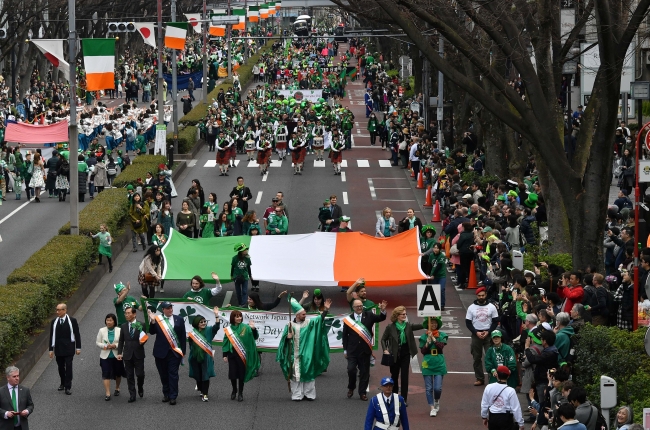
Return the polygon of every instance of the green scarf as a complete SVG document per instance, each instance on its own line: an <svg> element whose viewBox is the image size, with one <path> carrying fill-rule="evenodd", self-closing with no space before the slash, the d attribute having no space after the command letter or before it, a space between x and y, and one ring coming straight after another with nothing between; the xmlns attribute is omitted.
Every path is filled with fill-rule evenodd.
<svg viewBox="0 0 650 430"><path fill-rule="evenodd" d="M399 334L400 342L399 340L400 345L402 344L406 344L407 342L405 332L406 325L407 323L406 322L402 322L396 321L395 324Z"/></svg>
<svg viewBox="0 0 650 430"><path fill-rule="evenodd" d="M243 189L246 186L243 184L241 185L237 185L236 189L239 191Z"/></svg>

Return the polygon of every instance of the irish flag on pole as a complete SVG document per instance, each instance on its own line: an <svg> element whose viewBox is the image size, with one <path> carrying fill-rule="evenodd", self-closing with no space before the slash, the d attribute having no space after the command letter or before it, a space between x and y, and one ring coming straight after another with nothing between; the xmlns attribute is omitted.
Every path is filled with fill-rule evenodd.
<svg viewBox="0 0 650 430"><path fill-rule="evenodd" d="M268 11L269 15L275 15L275 2L272 2L268 3Z"/></svg>
<svg viewBox="0 0 650 430"><path fill-rule="evenodd" d="M166 24L165 43L165 47L178 50L184 50L187 33L187 23L183 22L171 22Z"/></svg>
<svg viewBox="0 0 650 430"><path fill-rule="evenodd" d="M276 1L275 4L275 9L279 11L281 8L281 1Z"/></svg>
<svg viewBox="0 0 650 430"><path fill-rule="evenodd" d="M263 3L265 4L260 5L260 17L263 19L268 19L269 15L269 6L267 3Z"/></svg>
<svg viewBox="0 0 650 430"><path fill-rule="evenodd" d="M114 76L115 60L115 39L82 39L82 48L87 85L86 90L91 91L95 91L115 88Z"/></svg>
<svg viewBox="0 0 650 430"><path fill-rule="evenodd" d="M248 17L250 22L259 22L259 6L249 6L248 9Z"/></svg>
<svg viewBox="0 0 650 430"><path fill-rule="evenodd" d="M232 27L233 30L245 30L246 20L245 22L246 14L246 9L241 8L243 9L233 9L232 14L234 16L238 16L239 20L239 24L234 24Z"/></svg>
<svg viewBox="0 0 650 430"><path fill-rule="evenodd" d="M210 24L209 29L209 35L217 37L221 37L225 36L226 30L226 25L214 25ZM225 16L226 14L225 9L213 9L210 16Z"/></svg>

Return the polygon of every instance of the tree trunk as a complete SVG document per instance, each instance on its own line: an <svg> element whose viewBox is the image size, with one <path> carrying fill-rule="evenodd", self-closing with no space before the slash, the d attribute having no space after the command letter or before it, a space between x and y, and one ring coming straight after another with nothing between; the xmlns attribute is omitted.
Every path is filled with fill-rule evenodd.
<svg viewBox="0 0 650 430"><path fill-rule="evenodd" d="M547 211L548 221L548 239L550 243L550 254L565 253L572 253L572 238L569 221L563 200L557 185L549 174L546 166L541 157L535 156L542 193Z"/></svg>

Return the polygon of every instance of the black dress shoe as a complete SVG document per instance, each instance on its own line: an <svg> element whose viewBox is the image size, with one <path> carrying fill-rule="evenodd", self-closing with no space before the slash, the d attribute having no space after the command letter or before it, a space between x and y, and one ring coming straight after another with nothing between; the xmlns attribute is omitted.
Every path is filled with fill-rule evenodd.
<svg viewBox="0 0 650 430"><path fill-rule="evenodd" d="M348 390L347 394L347 398L351 398L353 396L354 392L354 390Z"/></svg>
<svg viewBox="0 0 650 430"><path fill-rule="evenodd" d="M70 389L65 389L65 394L67 395L71 395L72 393Z"/></svg>
<svg viewBox="0 0 650 430"><path fill-rule="evenodd" d="M236 392L232 392L231 395L231 400L235 400L237 394Z"/></svg>
<svg viewBox="0 0 650 430"><path fill-rule="evenodd" d="M139 396L142 398L144 394L143 388L139 388L138 391Z"/></svg>
<svg viewBox="0 0 650 430"><path fill-rule="evenodd" d="M170 401L169 397L165 396L164 396L162 400L162 402L168 402Z"/></svg>
<svg viewBox="0 0 650 430"><path fill-rule="evenodd" d="M116 397L120 395L120 391L119 390L115 390L113 395Z"/></svg>
<svg viewBox="0 0 650 430"><path fill-rule="evenodd" d="M64 386L65 385L60 385L57 390L59 391L63 391L65 389Z"/></svg>
<svg viewBox="0 0 650 430"><path fill-rule="evenodd" d="M131 396L128 401L128 403L132 403L136 401L136 397L135 396Z"/></svg>
<svg viewBox="0 0 650 430"><path fill-rule="evenodd" d="M109 395L107 396L105 396L105 401L109 401L111 400L111 396Z"/></svg>
<svg viewBox="0 0 650 430"><path fill-rule="evenodd" d="M176 399L171 399L169 402L170 405L176 405Z"/></svg>
<svg viewBox="0 0 650 430"><path fill-rule="evenodd" d="M237 401L240 402L244 401L243 400L243 396L242 393L239 393L237 397Z"/></svg>

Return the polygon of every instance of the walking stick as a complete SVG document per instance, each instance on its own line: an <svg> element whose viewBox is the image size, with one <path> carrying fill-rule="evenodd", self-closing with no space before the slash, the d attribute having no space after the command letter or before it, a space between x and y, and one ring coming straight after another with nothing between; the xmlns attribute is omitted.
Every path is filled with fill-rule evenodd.
<svg viewBox="0 0 650 430"><path fill-rule="evenodd" d="M292 333L291 314L292 309L291 304L292 293L289 293L288 297L290 306L289 309L289 324L288 333ZM287 383L289 392L291 393L291 389L290 380L292 375L293 369L293 364L289 369L287 375ZM285 343L285 348L288 348L288 343ZM292 354L293 354L293 351L287 351ZM290 339L293 339L293 335L292 338Z"/></svg>

